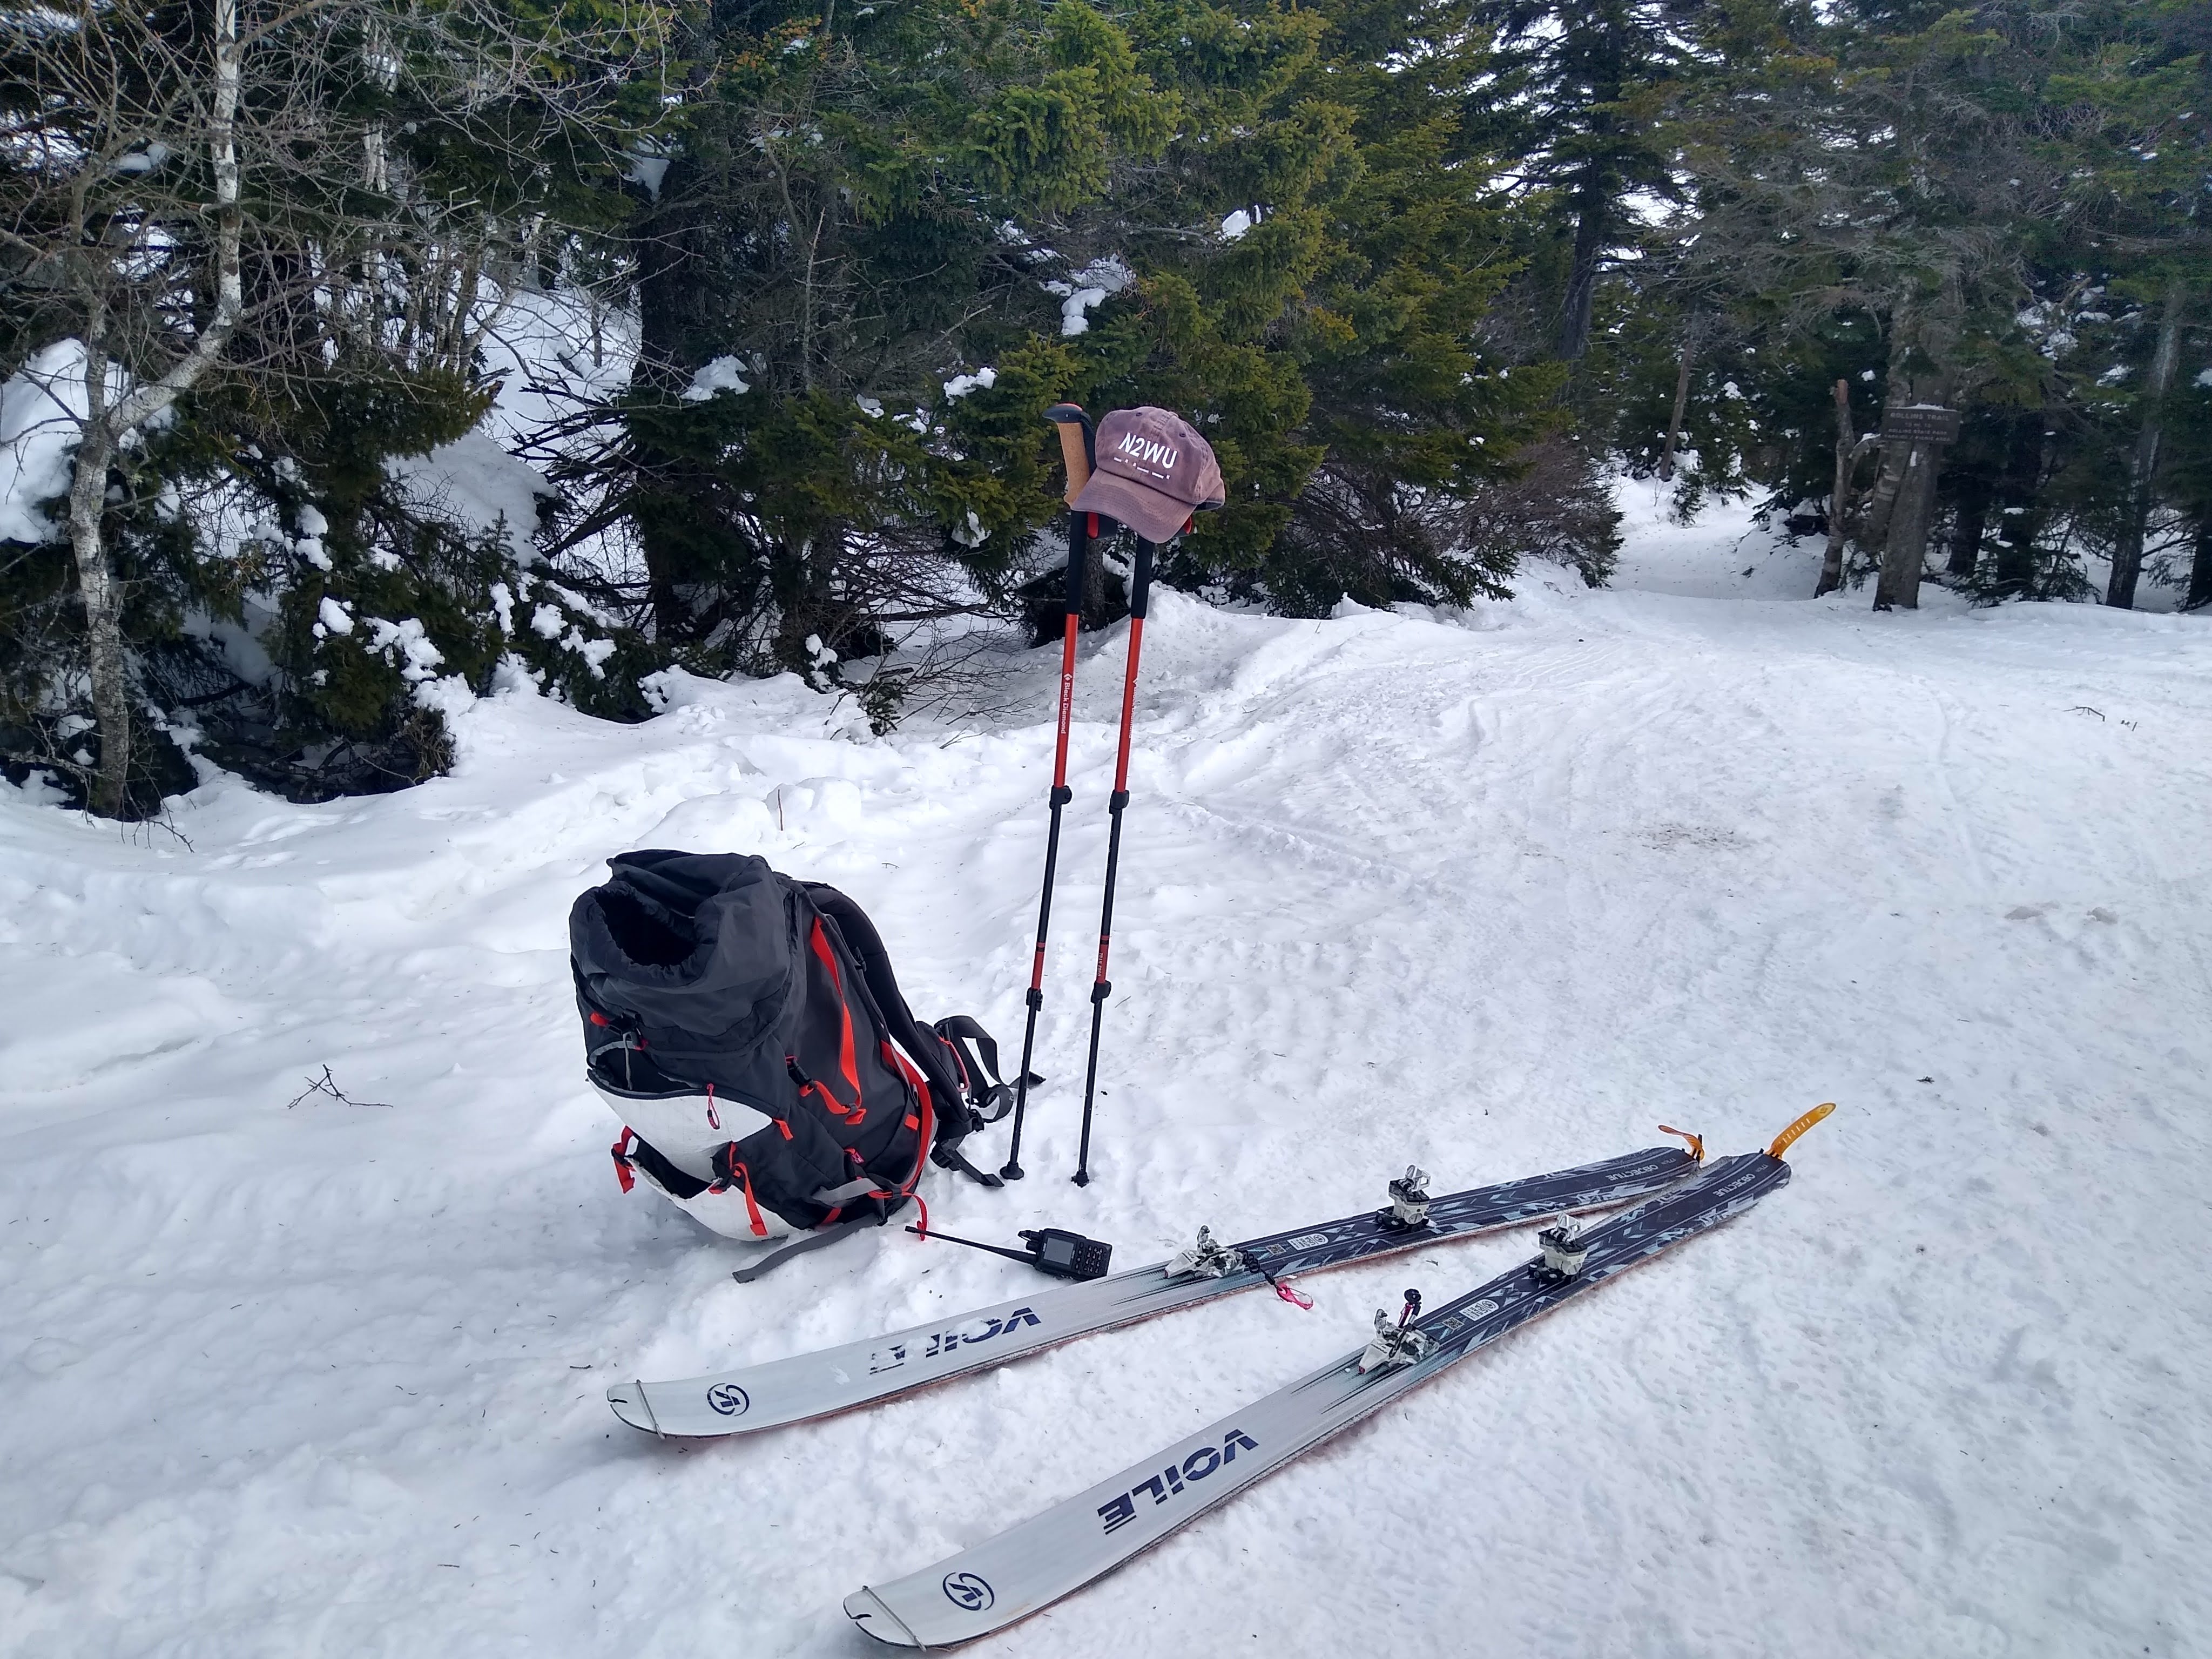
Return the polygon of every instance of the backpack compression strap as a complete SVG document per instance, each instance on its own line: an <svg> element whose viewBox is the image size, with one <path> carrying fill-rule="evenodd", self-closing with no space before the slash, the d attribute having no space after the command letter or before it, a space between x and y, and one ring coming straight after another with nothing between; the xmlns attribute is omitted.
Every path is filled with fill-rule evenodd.
<svg viewBox="0 0 2212 1659"><path fill-rule="evenodd" d="M827 884L798 883L819 913L831 919L860 964L870 991L890 1028L890 1036L923 1073L938 1109L934 1143L927 1154L942 1167L956 1169L983 1186L1001 1186L1000 1178L977 1169L957 1151L959 1141L977 1125L976 1115L969 1105L946 1046L933 1030L920 1026L899 988L880 934L858 903Z"/></svg>

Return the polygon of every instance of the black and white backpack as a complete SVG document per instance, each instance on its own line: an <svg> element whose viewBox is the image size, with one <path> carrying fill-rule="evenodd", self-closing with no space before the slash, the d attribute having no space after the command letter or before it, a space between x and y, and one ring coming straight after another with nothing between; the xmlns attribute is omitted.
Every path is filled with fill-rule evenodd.
<svg viewBox="0 0 2212 1659"><path fill-rule="evenodd" d="M611 879L579 897L570 915L571 959L590 1080L625 1121L612 1155L624 1191L642 1178L718 1234L757 1242L809 1232L808 1249L860 1223L881 1223L908 1201L931 1160L996 1186L958 1152L963 1137L1005 1113L1012 1091L997 1079L996 1045L971 1018L918 1023L899 990L880 936L857 904L834 888L779 875L759 856L638 850L610 860Z"/></svg>

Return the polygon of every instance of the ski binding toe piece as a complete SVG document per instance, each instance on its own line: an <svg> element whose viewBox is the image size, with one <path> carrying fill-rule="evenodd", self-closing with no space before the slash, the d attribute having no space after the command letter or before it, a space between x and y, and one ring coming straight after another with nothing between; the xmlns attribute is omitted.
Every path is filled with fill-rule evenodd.
<svg viewBox="0 0 2212 1659"><path fill-rule="evenodd" d="M1188 1275L1219 1279L1244 1269L1248 1264L1243 1253L1214 1239L1208 1227L1201 1225L1195 1242L1168 1262L1165 1272L1170 1278Z"/></svg>

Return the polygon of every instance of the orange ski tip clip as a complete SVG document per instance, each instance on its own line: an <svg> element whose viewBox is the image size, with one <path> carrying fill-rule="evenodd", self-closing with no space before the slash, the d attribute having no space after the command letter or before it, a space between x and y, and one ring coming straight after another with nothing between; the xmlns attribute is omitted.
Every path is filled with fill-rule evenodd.
<svg viewBox="0 0 2212 1659"><path fill-rule="evenodd" d="M1704 1138L1700 1135L1660 1123L1657 1127L1659 1132L1682 1139L1686 1142L1694 1162L1701 1164L1705 1161L1705 1151Z"/></svg>
<svg viewBox="0 0 2212 1659"><path fill-rule="evenodd" d="M1777 1159L1782 1158L1789 1148L1808 1130L1829 1116L1836 1109L1835 1103L1830 1102L1817 1106L1802 1115L1778 1134L1767 1150L1769 1156Z"/></svg>

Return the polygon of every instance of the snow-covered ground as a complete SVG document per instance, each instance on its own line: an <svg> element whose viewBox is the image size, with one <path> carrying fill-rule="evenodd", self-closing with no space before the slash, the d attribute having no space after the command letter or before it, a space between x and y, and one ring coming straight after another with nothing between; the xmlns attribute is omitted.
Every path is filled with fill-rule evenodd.
<svg viewBox="0 0 2212 1659"><path fill-rule="evenodd" d="M1796 1152L1796 1181L1752 1214L1461 1367L1091 1589L975 1651L1027 1654L2180 1655L2212 1650L2207 1084L2212 1063L2212 624L2048 605L1871 617L1863 593L1810 603L1810 558L1725 516L1668 539L1644 513L1618 592L1532 567L1517 600L1442 617L1352 612L1319 624L1226 614L1164 594L1148 634L1093 1186L1068 1185L1122 632L1088 644L1028 1182L1000 1194L936 1179L932 1212L949 1230L997 1239L1045 1220L1111 1238L1126 1264L1164 1255L1203 1221L1237 1237L1364 1207L1413 1159L1455 1188L1653 1145L1662 1120L1746 1149L1822 1098L1842 1104ZM1313 1313L1253 1297L1095 1340L874 1411L732 1444L656 1444L611 1419L603 1389L816 1347L1012 1293L1024 1270L887 1229L737 1286L737 1250L611 1177L612 1119L583 1085L563 950L568 904L622 848L744 849L852 891L875 914L921 1012L969 1010L1018 1035L1051 742L1052 653L1015 665L1012 714L869 738L858 719L796 686L672 682L669 713L629 729L510 694L465 717L458 774L398 796L297 808L217 779L131 836L0 792L0 1652L13 1655L838 1656L864 1650L838 1600L971 1543L1352 1345L1403 1285L1445 1297L1528 1254L1510 1235L1312 1279ZM301 1093L325 1066L353 1103Z"/></svg>

